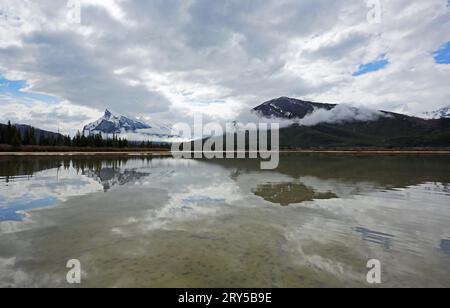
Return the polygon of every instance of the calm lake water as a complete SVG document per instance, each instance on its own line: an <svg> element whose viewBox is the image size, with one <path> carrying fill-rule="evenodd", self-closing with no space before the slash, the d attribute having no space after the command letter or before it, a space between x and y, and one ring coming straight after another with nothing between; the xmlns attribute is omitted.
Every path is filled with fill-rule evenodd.
<svg viewBox="0 0 450 308"><path fill-rule="evenodd" d="M366 287L367 260L376 258L382 262L382 287L450 287L450 157L419 157L300 155L282 156L279 168L273 171L261 171L257 160L190 160L134 158L0 157L0 287L70 287L66 281L66 262L71 259L81 260L83 275L81 287Z"/></svg>

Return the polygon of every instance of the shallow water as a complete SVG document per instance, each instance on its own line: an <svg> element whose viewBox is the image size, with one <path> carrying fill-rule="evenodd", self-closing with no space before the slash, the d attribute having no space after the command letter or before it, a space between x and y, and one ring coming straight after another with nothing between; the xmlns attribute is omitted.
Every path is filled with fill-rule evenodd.
<svg viewBox="0 0 450 308"><path fill-rule="evenodd" d="M190 160L134 158L0 157L0 287L69 287L66 281L66 262L71 259L81 260L83 274L82 287L366 287L367 260L378 259L382 265L382 287L450 287L450 157L294 155L282 156L279 168L273 171L259 171L259 161L245 160Z"/></svg>

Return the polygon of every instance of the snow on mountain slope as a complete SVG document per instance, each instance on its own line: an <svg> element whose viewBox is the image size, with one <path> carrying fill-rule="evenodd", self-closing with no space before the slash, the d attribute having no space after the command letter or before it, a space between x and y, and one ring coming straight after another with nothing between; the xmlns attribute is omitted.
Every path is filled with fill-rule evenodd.
<svg viewBox="0 0 450 308"><path fill-rule="evenodd" d="M448 118L450 118L450 106L447 106L431 112L428 112L424 113L425 117L433 119Z"/></svg>
<svg viewBox="0 0 450 308"><path fill-rule="evenodd" d="M96 121L85 126L83 132L85 136L91 135L100 134L105 138L111 138L115 136L119 138L124 138L130 141L134 141L139 142L143 141L162 142L175 142L184 141L178 136L173 135L169 126L154 120L149 123L121 115L114 114L108 110L106 110L103 116Z"/></svg>
<svg viewBox="0 0 450 308"><path fill-rule="evenodd" d="M327 110L333 109L337 105L329 104L324 104L305 101L290 98L286 97L283 97L266 102L259 106L253 109L253 111L257 112L259 115L270 118L298 119L302 119L306 116L313 113L314 111L322 109Z"/></svg>

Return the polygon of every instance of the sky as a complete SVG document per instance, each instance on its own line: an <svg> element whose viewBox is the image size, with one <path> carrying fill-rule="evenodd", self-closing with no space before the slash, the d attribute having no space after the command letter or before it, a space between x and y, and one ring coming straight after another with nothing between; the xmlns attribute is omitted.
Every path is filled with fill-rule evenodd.
<svg viewBox="0 0 450 308"><path fill-rule="evenodd" d="M416 115L450 105L450 6L448 0L236 0L209 1L204 0L0 0L0 121L30 124L41 128L73 134L85 125L101 116L106 108L121 113L146 119L154 118L167 123L190 122L193 116L201 113L210 120L231 121L247 110L273 98L284 96L329 103L343 103Z"/></svg>

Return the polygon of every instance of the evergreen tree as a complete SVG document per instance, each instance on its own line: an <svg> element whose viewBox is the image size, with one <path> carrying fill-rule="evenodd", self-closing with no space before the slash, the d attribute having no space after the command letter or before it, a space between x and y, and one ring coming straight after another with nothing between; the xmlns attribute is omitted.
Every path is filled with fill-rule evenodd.
<svg viewBox="0 0 450 308"><path fill-rule="evenodd" d="M68 136L65 136L64 141L64 146L72 146L72 144L71 140L70 135L66 135Z"/></svg>
<svg viewBox="0 0 450 308"><path fill-rule="evenodd" d="M73 140L73 145L77 147L80 147L81 145L81 135L80 131L77 131L77 132Z"/></svg>
<svg viewBox="0 0 450 308"><path fill-rule="evenodd" d="M37 141L36 143L36 135L35 128L33 127L31 127L28 132L29 134L29 144L32 145L36 145Z"/></svg>
<svg viewBox="0 0 450 308"><path fill-rule="evenodd" d="M0 144L6 144L5 135L6 131L6 127L4 125L0 125Z"/></svg>
<svg viewBox="0 0 450 308"><path fill-rule="evenodd" d="M148 141L129 143L127 139L118 137L115 133L111 138L103 138L102 134L100 134L85 136L80 131L72 138L68 135L65 136L61 135L46 134L41 132L37 135L35 128L31 127L26 128L21 132L14 124L13 126L9 120L7 125L0 125L0 144L7 144L15 146L28 145L53 146L84 147L100 148L104 147L117 148L125 148L131 146L144 148L148 147L149 149L154 144Z"/></svg>
<svg viewBox="0 0 450 308"><path fill-rule="evenodd" d="M39 136L39 145L42 146L48 146L49 144L49 139L41 132Z"/></svg>
<svg viewBox="0 0 450 308"><path fill-rule="evenodd" d="M21 134L22 145L29 145L31 141L30 142L30 137L29 133L30 129L29 128L25 128L27 129Z"/></svg>
<svg viewBox="0 0 450 308"><path fill-rule="evenodd" d="M16 127L14 126L12 126L11 129L11 135L10 144L14 146L20 146L21 144L21 138L20 133Z"/></svg>
<svg viewBox="0 0 450 308"><path fill-rule="evenodd" d="M9 120L6 128L5 136L5 140L6 144L11 144L13 136L13 129L10 121Z"/></svg>

